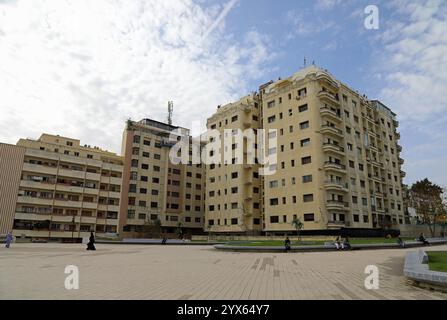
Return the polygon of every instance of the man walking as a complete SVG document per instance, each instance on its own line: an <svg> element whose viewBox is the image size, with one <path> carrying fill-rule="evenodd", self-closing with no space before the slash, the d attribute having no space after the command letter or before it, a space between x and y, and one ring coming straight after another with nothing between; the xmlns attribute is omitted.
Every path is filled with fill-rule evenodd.
<svg viewBox="0 0 447 320"><path fill-rule="evenodd" d="M13 236L11 232L8 232L7 236L6 234L6 243L5 247L8 248L10 248L10 245L13 240Z"/></svg>

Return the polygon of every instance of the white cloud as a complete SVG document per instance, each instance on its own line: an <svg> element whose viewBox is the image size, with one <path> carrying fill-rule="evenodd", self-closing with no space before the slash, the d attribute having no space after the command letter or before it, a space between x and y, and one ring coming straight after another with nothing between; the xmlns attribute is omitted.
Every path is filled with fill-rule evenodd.
<svg viewBox="0 0 447 320"><path fill-rule="evenodd" d="M334 9L334 8L342 3L342 0L317 0L315 4L315 6L317 9L325 11L328 10Z"/></svg>
<svg viewBox="0 0 447 320"><path fill-rule="evenodd" d="M398 14L397 20L389 21L385 27L385 31L380 35L380 39L384 44L384 49L381 53L382 59L382 69L388 74L385 78L386 86L381 93L381 97L391 105L404 120L416 122L425 121L447 111L447 97L445 93L447 86L447 3L443 0L410 2L398 0L392 2L392 7Z"/></svg>
<svg viewBox="0 0 447 320"><path fill-rule="evenodd" d="M214 29L204 40L204 36L224 7L205 8L191 0L142 0L136 1L104 0L88 1L84 0L68 1L51 0L7 2L0 5L0 141L14 143L21 137L36 137L42 132L54 133L82 139L82 143L101 145L119 153L124 122L129 117L138 120L144 117L151 117L162 121L166 118L167 100L175 100L174 123L189 127L192 120L200 119L204 122L215 110L215 106L225 103L256 88L247 87L250 80L260 76L262 69L274 56L267 44L269 39L253 30L237 40L232 34L226 34L223 26Z"/></svg>

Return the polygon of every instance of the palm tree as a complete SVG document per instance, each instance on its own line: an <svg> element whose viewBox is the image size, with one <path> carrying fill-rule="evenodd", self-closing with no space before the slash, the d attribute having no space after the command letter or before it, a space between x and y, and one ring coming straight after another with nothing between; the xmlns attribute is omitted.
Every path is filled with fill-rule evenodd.
<svg viewBox="0 0 447 320"><path fill-rule="evenodd" d="M304 225L298 217L294 217L293 222L292 220L292 224L297 231L297 235L300 242L300 230L302 230L304 226Z"/></svg>

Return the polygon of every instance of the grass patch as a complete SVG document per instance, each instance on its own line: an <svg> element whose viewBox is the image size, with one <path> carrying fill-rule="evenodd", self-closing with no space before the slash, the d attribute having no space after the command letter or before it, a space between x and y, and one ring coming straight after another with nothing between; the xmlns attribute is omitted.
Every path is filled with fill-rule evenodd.
<svg viewBox="0 0 447 320"><path fill-rule="evenodd" d="M447 252L432 252L428 251L427 254L429 258L429 268L432 272L433 271L447 272Z"/></svg>

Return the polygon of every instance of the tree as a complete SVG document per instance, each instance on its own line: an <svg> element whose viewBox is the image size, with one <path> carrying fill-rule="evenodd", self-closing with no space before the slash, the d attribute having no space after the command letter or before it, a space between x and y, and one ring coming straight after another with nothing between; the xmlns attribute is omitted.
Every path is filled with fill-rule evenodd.
<svg viewBox="0 0 447 320"><path fill-rule="evenodd" d="M144 233L147 235L145 236L159 238L161 237L161 221L158 219L154 220L149 220L145 222L144 227Z"/></svg>
<svg viewBox="0 0 447 320"><path fill-rule="evenodd" d="M182 224L183 223L179 222L177 227L176 230L176 234L179 239L181 239L183 236Z"/></svg>
<svg viewBox="0 0 447 320"><path fill-rule="evenodd" d="M410 204L415 208L418 215L420 216L423 223L428 225L430 230L431 236L434 237L436 233L436 225L441 222L441 218L445 213L442 196L443 192L443 188L433 183L426 178L413 184L410 190Z"/></svg>
<svg viewBox="0 0 447 320"><path fill-rule="evenodd" d="M300 231L303 229L304 225L298 217L294 217L293 222L292 220L292 224L297 231L297 235L300 240Z"/></svg>

